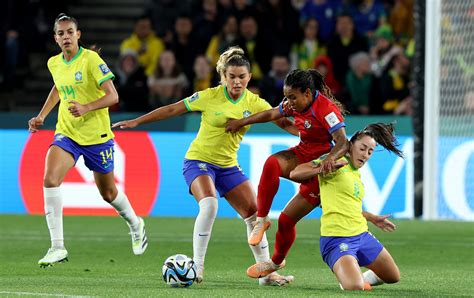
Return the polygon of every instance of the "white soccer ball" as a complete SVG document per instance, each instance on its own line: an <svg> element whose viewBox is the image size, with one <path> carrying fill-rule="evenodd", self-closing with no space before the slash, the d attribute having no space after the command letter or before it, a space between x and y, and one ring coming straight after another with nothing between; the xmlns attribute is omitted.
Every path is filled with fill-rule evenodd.
<svg viewBox="0 0 474 298"><path fill-rule="evenodd" d="M162 269L162 274L164 282L172 287L187 287L193 284L196 278L196 266L193 260L187 256L182 254L177 254L167 258L164 263Z"/></svg>

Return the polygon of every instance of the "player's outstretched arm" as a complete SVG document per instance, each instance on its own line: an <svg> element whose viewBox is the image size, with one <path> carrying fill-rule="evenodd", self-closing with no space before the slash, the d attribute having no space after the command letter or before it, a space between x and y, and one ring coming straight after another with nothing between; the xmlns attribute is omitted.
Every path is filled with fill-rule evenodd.
<svg viewBox="0 0 474 298"><path fill-rule="evenodd" d="M111 128L119 128L123 129L128 128L132 128L142 124L168 119L185 113L188 111L182 99L181 101L162 107L156 109L146 114L134 119L121 121L113 124Z"/></svg>
<svg viewBox="0 0 474 298"><path fill-rule="evenodd" d="M58 91L55 86L54 84L41 110L37 116L30 119L28 122L29 132L34 133L38 131L39 127L43 125L45 119L52 109L56 106L59 101L59 95Z"/></svg>
<svg viewBox="0 0 474 298"><path fill-rule="evenodd" d="M226 132L230 132L234 133L241 129L244 126L256 123L263 123L267 122L274 121L283 117L279 111L278 107L261 112L257 113L246 118L229 120L226 126Z"/></svg>

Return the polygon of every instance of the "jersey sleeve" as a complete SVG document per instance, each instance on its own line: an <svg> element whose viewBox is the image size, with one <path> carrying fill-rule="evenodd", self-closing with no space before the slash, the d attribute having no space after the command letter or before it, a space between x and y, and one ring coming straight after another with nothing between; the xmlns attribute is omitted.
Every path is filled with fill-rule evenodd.
<svg viewBox="0 0 474 298"><path fill-rule="evenodd" d="M104 82L107 80L116 78L115 77L115 76L108 67L106 63L103 60L97 53L93 52L91 53L89 60L90 58L90 63L89 65L92 76L99 86Z"/></svg>
<svg viewBox="0 0 474 298"><path fill-rule="evenodd" d="M344 119L338 107L332 102L328 99L321 97L321 102L318 104L316 109L314 109L315 115L318 120L327 131L331 134L340 128L346 126Z"/></svg>
<svg viewBox="0 0 474 298"><path fill-rule="evenodd" d="M205 108L209 99L210 89L205 89L205 90L197 92L190 96L184 99L183 101L188 111L198 111L202 112Z"/></svg>
<svg viewBox="0 0 474 298"><path fill-rule="evenodd" d="M285 98L279 105L279 110L281 115L285 117L294 117L294 110L290 108L289 104L287 99Z"/></svg>

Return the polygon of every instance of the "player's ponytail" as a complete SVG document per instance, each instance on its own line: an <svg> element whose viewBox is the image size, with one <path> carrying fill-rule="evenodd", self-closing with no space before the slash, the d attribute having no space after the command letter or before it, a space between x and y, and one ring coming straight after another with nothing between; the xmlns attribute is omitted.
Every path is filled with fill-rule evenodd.
<svg viewBox="0 0 474 298"><path fill-rule="evenodd" d="M245 56L243 49L237 46L234 46L229 48L223 53L220 56L216 66L216 70L220 77L221 83L222 85L225 81L227 67L232 66L245 66L250 73L250 64L248 60Z"/></svg>
<svg viewBox="0 0 474 298"><path fill-rule="evenodd" d="M347 112L342 103L338 101L332 93L330 89L325 82L323 77L320 72L314 69L308 69L307 72L311 75L312 81L313 79L315 89L322 93L323 95L329 99L335 104L337 105L339 109L342 114L347 114Z"/></svg>
<svg viewBox="0 0 474 298"><path fill-rule="evenodd" d="M368 125L362 130L356 132L351 138L350 142L353 143L364 135L372 137L376 142L382 146L387 150L394 153L398 156L404 158L402 151L397 148L399 144L394 134L394 127L393 123L389 124L379 123L374 123L369 125Z"/></svg>

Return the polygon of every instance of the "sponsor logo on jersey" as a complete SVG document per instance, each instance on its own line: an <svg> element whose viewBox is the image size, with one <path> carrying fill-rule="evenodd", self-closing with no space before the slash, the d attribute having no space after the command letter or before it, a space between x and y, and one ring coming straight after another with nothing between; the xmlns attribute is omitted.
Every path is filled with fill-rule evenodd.
<svg viewBox="0 0 474 298"><path fill-rule="evenodd" d="M304 123L305 130L306 129L310 129L312 126L312 124L310 120L306 119Z"/></svg>
<svg viewBox="0 0 474 298"><path fill-rule="evenodd" d="M78 81L82 81L82 73L83 72L79 71L75 73L75 80Z"/></svg>
<svg viewBox="0 0 474 298"><path fill-rule="evenodd" d="M188 102L189 100L189 104L190 103L198 99L199 97L199 93L198 92L194 93L191 97L190 95Z"/></svg>
<svg viewBox="0 0 474 298"><path fill-rule="evenodd" d="M251 112L247 110L243 111L243 118L246 118L250 116L251 114Z"/></svg>
<svg viewBox="0 0 474 298"><path fill-rule="evenodd" d="M334 112L332 112L325 116L325 119L329 126L332 127L340 123L340 121Z"/></svg>
<svg viewBox="0 0 474 298"><path fill-rule="evenodd" d="M343 243L339 244L340 253L341 252L343 252L348 251L349 247L346 243Z"/></svg>
<svg viewBox="0 0 474 298"><path fill-rule="evenodd" d="M99 68L101 71L103 75L104 75L110 72L110 70L106 64L101 64L100 63Z"/></svg>

